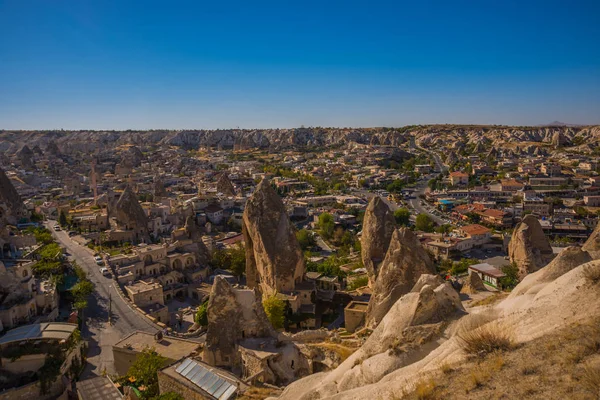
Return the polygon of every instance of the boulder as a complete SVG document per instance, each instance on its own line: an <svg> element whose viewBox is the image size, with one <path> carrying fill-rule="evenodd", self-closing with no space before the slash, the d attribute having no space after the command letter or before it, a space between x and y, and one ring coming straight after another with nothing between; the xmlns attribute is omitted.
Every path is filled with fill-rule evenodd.
<svg viewBox="0 0 600 400"><path fill-rule="evenodd" d="M461 293L470 294L474 294L480 291L485 291L486 289L484 284L480 276L476 272L471 272L466 279L461 289Z"/></svg>
<svg viewBox="0 0 600 400"><path fill-rule="evenodd" d="M405 294L411 291L420 278L422 274L435 274L435 267L428 254L412 231L407 228L403 227L394 231L386 256L382 264L373 289L367 312L367 326L374 326L378 324L397 300Z"/></svg>
<svg viewBox="0 0 600 400"><path fill-rule="evenodd" d="M582 249L586 251L590 254L593 259L600 259L600 224L598 224L593 232L584 244Z"/></svg>
<svg viewBox="0 0 600 400"><path fill-rule="evenodd" d="M216 186L217 192L222 193L228 196L235 196L235 190L233 185L229 179L226 173L222 173L217 181Z"/></svg>
<svg viewBox="0 0 600 400"><path fill-rule="evenodd" d="M363 221L363 225L361 241L361 257L369 278L369 286L373 286L376 280L379 266L385 257L392 235L395 229L395 222L393 214L388 206L380 197L376 196L371 199L366 209Z"/></svg>
<svg viewBox="0 0 600 400"><path fill-rule="evenodd" d="M548 239L545 235L537 218L532 215L528 215L516 226L509 244L508 251L511 263L515 263L519 269L519 276L521 280L529 273L537 271L546 265L554 258L554 254Z"/></svg>
<svg viewBox="0 0 600 400"><path fill-rule="evenodd" d="M302 281L305 270L304 257L282 200L271 186L268 180L263 179L257 187L252 197L247 201L243 215L243 232L246 249L246 267L247 285L251 288L257 288L265 295L272 294L276 292L289 292L294 290L296 283Z"/></svg>

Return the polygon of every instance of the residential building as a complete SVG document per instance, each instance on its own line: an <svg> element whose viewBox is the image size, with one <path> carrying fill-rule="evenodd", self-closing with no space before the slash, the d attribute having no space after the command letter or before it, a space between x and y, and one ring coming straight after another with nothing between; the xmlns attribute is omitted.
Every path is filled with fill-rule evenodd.
<svg viewBox="0 0 600 400"><path fill-rule="evenodd" d="M455 186L458 185L464 185L468 184L469 176L467 173L459 171L455 171L450 173L450 181L451 185Z"/></svg>

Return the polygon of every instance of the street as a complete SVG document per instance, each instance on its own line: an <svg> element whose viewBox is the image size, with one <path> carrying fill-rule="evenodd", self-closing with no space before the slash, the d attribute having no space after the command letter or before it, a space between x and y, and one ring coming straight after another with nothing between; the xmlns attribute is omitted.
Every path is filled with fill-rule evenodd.
<svg viewBox="0 0 600 400"><path fill-rule="evenodd" d="M124 336L137 330L153 333L159 330L156 326L133 310L129 306L116 292L115 281L102 275L95 261L91 250L74 242L65 231L55 231L53 227L57 224L53 220L45 223L59 244L67 249L70 259L75 260L87 273L89 278L95 286L95 290L88 300L88 306L84 311L85 324L82 334L89 344L87 364L81 378L85 378L102 374L103 372L114 373L112 346ZM112 324L108 325L109 299L111 304L111 320Z"/></svg>

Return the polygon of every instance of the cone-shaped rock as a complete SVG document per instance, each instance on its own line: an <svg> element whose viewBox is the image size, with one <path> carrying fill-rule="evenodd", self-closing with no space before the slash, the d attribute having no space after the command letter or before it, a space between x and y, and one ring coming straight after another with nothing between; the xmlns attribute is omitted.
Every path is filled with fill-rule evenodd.
<svg viewBox="0 0 600 400"><path fill-rule="evenodd" d="M485 291L486 289L482 280L480 276L475 272L471 272L466 279L464 284L461 289L461 293L470 294L474 294L480 291Z"/></svg>
<svg viewBox="0 0 600 400"><path fill-rule="evenodd" d="M598 224L593 232L587 240L583 246L582 249L590 253L593 259L600 259L600 224Z"/></svg>
<svg viewBox="0 0 600 400"><path fill-rule="evenodd" d="M228 196L235 196L235 190L233 185L229 179L226 173L222 173L224 174L221 174L216 184L217 193L218 192L222 193Z"/></svg>
<svg viewBox="0 0 600 400"><path fill-rule="evenodd" d="M377 277L367 311L367 325L373 326L378 324L397 300L412 289L419 280L422 274L435 274L435 268L433 262L412 231L404 227L394 231L388 250Z"/></svg>
<svg viewBox="0 0 600 400"><path fill-rule="evenodd" d="M61 153L59 148L54 140L53 140L49 142L47 147L46 150L48 153L56 156L60 154Z"/></svg>
<svg viewBox="0 0 600 400"><path fill-rule="evenodd" d="M276 333L270 324L265 313L260 300L260 296L256 291L249 289L233 289L229 283L222 276L217 276L212 287L207 308L208 324L203 360L211 365L220 366L234 366L239 364L239 354L236 346L238 342L245 338L275 337Z"/></svg>
<svg viewBox="0 0 600 400"><path fill-rule="evenodd" d="M149 241L148 224L148 219L135 194L128 185L121 195L114 208L112 211L112 215L116 218L118 225L126 230L131 230L135 231L137 241Z"/></svg>
<svg viewBox="0 0 600 400"><path fill-rule="evenodd" d="M527 215L516 227L513 233L508 249L508 251L511 263L515 263L519 269L519 275L521 280L529 273L534 272L540 269L550 262L554 257L553 251L551 247L548 239L545 235L537 218L532 215Z"/></svg>
<svg viewBox="0 0 600 400"><path fill-rule="evenodd" d="M21 218L29 216L20 196L11 181L5 173L3 169L0 168L0 226L6 224L11 224L15 225Z"/></svg>
<svg viewBox="0 0 600 400"><path fill-rule="evenodd" d="M162 180L160 176L158 176L158 175L154 177L154 183L153 194L154 200L155 202L159 202L162 198L164 198L168 197L168 194L165 188Z"/></svg>
<svg viewBox="0 0 600 400"><path fill-rule="evenodd" d="M264 294L293 291L296 283L302 280L305 269L303 255L283 203L268 181L264 178L257 187L253 195L247 202L243 216L243 231L246 248L246 267L247 285L252 288L256 287Z"/></svg>
<svg viewBox="0 0 600 400"><path fill-rule="evenodd" d="M374 286L378 273L378 269L386 254L392 236L395 229L395 222L393 214L387 204L379 197L373 197L367 206L364 217L361 241L361 255L363 263L367 271L370 286Z"/></svg>

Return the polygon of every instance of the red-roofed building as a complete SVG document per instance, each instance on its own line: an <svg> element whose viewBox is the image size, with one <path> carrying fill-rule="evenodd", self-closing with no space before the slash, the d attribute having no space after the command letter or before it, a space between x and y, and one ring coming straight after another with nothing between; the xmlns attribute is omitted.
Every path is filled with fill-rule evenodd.
<svg viewBox="0 0 600 400"><path fill-rule="evenodd" d="M469 175L467 173L459 171L455 171L450 173L450 181L452 185L464 185L468 184Z"/></svg>

